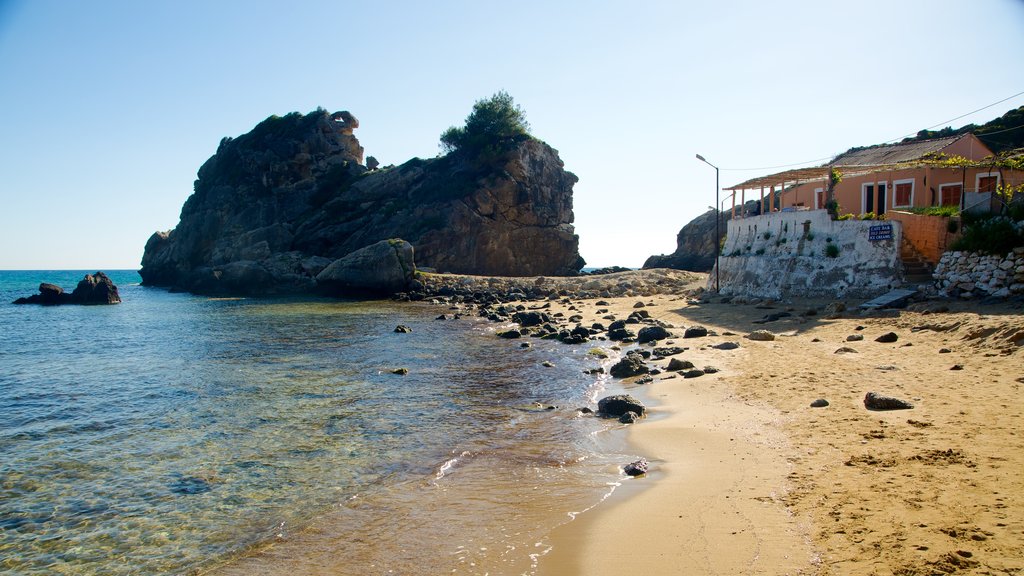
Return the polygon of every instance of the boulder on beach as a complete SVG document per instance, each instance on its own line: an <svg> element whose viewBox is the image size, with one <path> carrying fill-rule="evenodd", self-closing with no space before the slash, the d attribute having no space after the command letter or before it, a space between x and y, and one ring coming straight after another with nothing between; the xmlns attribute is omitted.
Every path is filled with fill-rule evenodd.
<svg viewBox="0 0 1024 576"><path fill-rule="evenodd" d="M649 469L649 465L647 459L641 458L624 466L623 469L624 473L630 476L638 476L646 474Z"/></svg>
<svg viewBox="0 0 1024 576"><path fill-rule="evenodd" d="M412 244L400 239L391 239L378 242L355 251L334 261L321 271L316 277L317 288L330 295L361 294L367 293L390 294L403 290L413 278L415 271Z"/></svg>
<svg viewBox="0 0 1024 576"><path fill-rule="evenodd" d="M637 334L637 342L641 344L664 339L672 337L672 335L666 328L659 326L649 326L639 330Z"/></svg>
<svg viewBox="0 0 1024 576"><path fill-rule="evenodd" d="M627 394L621 395L613 395L600 399L598 403L598 413L612 417L619 417L623 415L627 412L633 412L641 416L646 415L646 408L639 400Z"/></svg>

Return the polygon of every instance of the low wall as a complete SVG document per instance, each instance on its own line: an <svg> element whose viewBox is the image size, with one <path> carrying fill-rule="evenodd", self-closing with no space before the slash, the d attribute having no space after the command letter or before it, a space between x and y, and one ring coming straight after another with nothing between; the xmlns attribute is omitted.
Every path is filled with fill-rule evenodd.
<svg viewBox="0 0 1024 576"><path fill-rule="evenodd" d="M989 296L1004 297L1017 294L1024 294L1024 247L1018 247L1005 256L995 256L964 252L949 252L943 255L936 268L934 273L940 293L947 296L970 298L976 296Z"/></svg>
<svg viewBox="0 0 1024 576"><path fill-rule="evenodd" d="M724 294L778 299L790 296L829 297L873 297L902 284L902 268L899 258L901 223L885 221L832 221L825 209L799 212L779 212L727 222L727 239L719 261L720 292ZM716 275L714 270L709 276L708 289L714 291ZM833 258L825 254L831 244L838 253Z"/></svg>
<svg viewBox="0 0 1024 576"><path fill-rule="evenodd" d="M901 222L904 237L922 256L931 265L937 264L951 243L960 236L959 232L955 233L949 233L950 222L955 221L958 232L960 225L959 218L953 218L941 216L929 216L897 211L888 211L885 216L890 220Z"/></svg>

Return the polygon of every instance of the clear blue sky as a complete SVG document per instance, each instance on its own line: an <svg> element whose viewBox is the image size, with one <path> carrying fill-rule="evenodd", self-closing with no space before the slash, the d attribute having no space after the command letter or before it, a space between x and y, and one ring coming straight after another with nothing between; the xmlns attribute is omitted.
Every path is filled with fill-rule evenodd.
<svg viewBox="0 0 1024 576"><path fill-rule="evenodd" d="M559 150L567 168L580 176L573 195L581 252L590 265L639 266L649 254L673 252L678 228L714 203L714 170L694 159L697 152L725 169L773 166L829 157L850 147L889 141L1023 91L1024 3L1020 0L866 0L859 2L520 1L352 2L0 0L0 269L136 268L149 235L175 226L198 169L224 136L238 136L271 114L348 109L362 122L356 133L368 153L386 164L437 155L440 132L463 121L476 100L506 89L525 110L534 134ZM984 122L1024 103L1024 95L953 123ZM774 170L722 171L723 187Z"/></svg>

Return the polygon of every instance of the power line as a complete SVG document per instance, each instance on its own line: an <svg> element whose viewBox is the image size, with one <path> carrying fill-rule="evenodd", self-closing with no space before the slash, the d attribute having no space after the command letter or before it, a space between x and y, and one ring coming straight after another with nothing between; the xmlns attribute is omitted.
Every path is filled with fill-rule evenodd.
<svg viewBox="0 0 1024 576"><path fill-rule="evenodd" d="M720 168L721 171L756 171L795 167L833 159L835 155L826 157L789 164L772 166L745 168ZM997 105L1022 95L1024 95L1024 90L1015 94L972 111L926 128L923 130L930 130L937 127L950 124L949 123ZM917 132L883 142L883 144L896 142L905 138L916 136ZM1020 128L1020 126L1000 131L982 134L982 136L986 136L1000 133Z"/></svg>

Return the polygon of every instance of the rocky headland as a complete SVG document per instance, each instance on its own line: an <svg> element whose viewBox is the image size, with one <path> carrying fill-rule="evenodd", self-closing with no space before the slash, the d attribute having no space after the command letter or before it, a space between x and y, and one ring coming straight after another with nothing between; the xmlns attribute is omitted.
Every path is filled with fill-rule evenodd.
<svg viewBox="0 0 1024 576"><path fill-rule="evenodd" d="M360 284L356 292L397 292L393 278L412 273L407 267L414 249L416 265L444 272L502 276L573 275L583 266L573 225L572 188L578 178L566 170L555 149L525 134L503 141L499 152L481 156L456 150L434 159L415 158L399 166L380 168L371 156L364 164L364 151L352 131L360 125L351 113L318 111L269 117L244 136L223 139L216 152L199 170L193 193L182 207L180 222L173 230L155 233L146 244L140 272L144 284L206 294L279 294L348 291L350 275L336 262L377 243L407 242L409 260L388 258L379 266L393 266L384 285ZM358 262L364 269L378 266L363 257ZM319 276L333 267L328 279ZM373 251L386 256L386 248Z"/></svg>
<svg viewBox="0 0 1024 576"><path fill-rule="evenodd" d="M715 210L709 210L683 226L677 235L677 248L672 254L652 255L644 262L643 269L668 268L698 272L707 272L713 268L715 261L715 247L716 233ZM726 231L726 224L731 218L731 211L723 211L719 225L720 236L724 238ZM746 214L759 214L759 201L748 201L744 207Z"/></svg>

